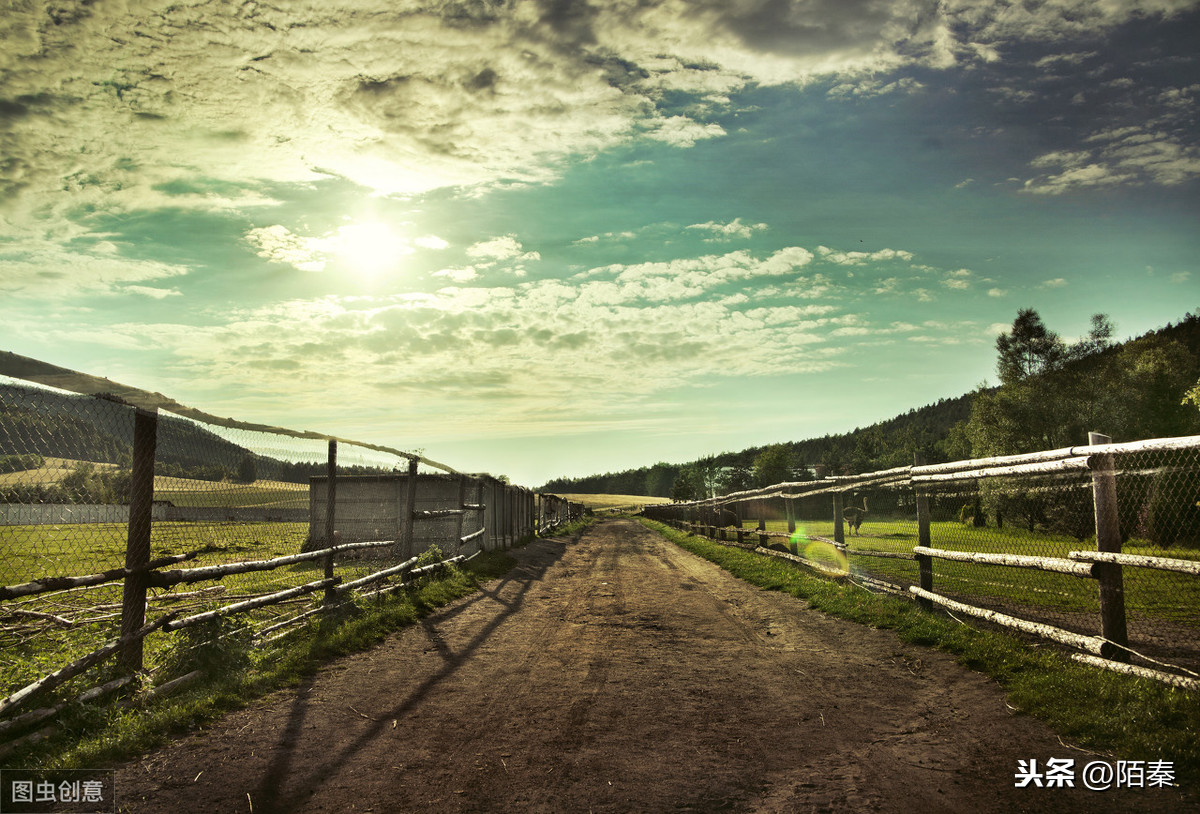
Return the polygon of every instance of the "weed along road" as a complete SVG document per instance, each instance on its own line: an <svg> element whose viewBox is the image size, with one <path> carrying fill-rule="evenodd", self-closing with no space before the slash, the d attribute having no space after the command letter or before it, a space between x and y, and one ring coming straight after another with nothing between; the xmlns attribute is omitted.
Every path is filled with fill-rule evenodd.
<svg viewBox="0 0 1200 814"><path fill-rule="evenodd" d="M539 540L512 553L519 563L509 574L394 635L372 651L338 661L317 675L118 770L119 809L129 812L284 812L889 811L1180 811L1178 792L1160 787L1093 792L1082 788L1013 788L1019 760L1074 759L1078 770L1090 759L1034 719L1013 714L996 684L934 651L903 644L893 634L826 617L796 599L750 586L630 520L608 520L575 538Z"/></svg>

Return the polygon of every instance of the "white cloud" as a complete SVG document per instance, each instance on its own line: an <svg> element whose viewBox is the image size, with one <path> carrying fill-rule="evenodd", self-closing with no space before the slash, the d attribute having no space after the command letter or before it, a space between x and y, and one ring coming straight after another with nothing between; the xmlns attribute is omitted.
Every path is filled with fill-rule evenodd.
<svg viewBox="0 0 1200 814"><path fill-rule="evenodd" d="M844 266L861 266L870 263L884 262L896 260L911 261L914 256L911 252L892 249L883 249L872 252L851 251L849 252L832 249L823 245L817 247L817 253L823 261Z"/></svg>
<svg viewBox="0 0 1200 814"><path fill-rule="evenodd" d="M711 232L713 236L705 238L705 242L727 241L736 238L750 238L754 232L767 230L768 225L764 223L748 224L743 224L740 218L736 218L730 223L721 223L710 221L705 223L689 225L686 229Z"/></svg>
<svg viewBox="0 0 1200 814"><path fill-rule="evenodd" d="M326 268L326 255L322 252L320 239L298 235L281 225L273 225L249 230L244 237L245 241L256 250L256 255L272 262L287 264L304 271L319 272Z"/></svg>
<svg viewBox="0 0 1200 814"><path fill-rule="evenodd" d="M726 135L725 131L720 125L713 123L705 125L684 116L672 116L647 121L642 126L644 134L649 138L683 148L692 147L698 141Z"/></svg>
<svg viewBox="0 0 1200 814"><path fill-rule="evenodd" d="M1042 288L1059 288L1066 287L1068 284L1067 280L1063 278L1055 278L1043 281L1040 286Z"/></svg>

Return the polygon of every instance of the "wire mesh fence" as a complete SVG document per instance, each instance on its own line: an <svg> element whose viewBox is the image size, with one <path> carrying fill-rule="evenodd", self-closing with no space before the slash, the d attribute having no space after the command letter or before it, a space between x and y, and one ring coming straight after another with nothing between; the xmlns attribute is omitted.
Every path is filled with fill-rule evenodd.
<svg viewBox="0 0 1200 814"><path fill-rule="evenodd" d="M251 642L285 634L294 624L355 594L381 593L429 563L490 551L579 516L583 508L484 476L466 475L412 453L223 420L210 421L164 409L144 411L113 397L94 397L0 376L0 704L5 714L23 689L124 635L129 637L151 620L173 615L162 627L183 632L124 641L118 664L109 663L99 678L137 671L168 677L185 649L225 644L246 649ZM92 672L74 690L98 683Z"/></svg>
<svg viewBox="0 0 1200 814"><path fill-rule="evenodd" d="M1112 445L1098 437L1093 445L1006 458L958 462L775 485L701 501L646 507L645 514L725 542L763 548L795 557L821 570L872 587L947 605L955 601L980 611L983 617L1042 633L1115 659L1168 668L1196 677L1200 670L1200 438L1166 439Z"/></svg>

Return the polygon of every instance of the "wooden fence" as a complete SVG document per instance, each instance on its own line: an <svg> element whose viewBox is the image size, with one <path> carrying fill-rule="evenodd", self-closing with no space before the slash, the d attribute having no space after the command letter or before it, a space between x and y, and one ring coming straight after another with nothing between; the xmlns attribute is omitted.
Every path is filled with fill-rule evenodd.
<svg viewBox="0 0 1200 814"><path fill-rule="evenodd" d="M151 531L162 505L154 506L154 482L157 412L138 409L134 423L130 505L122 507L127 528L124 566L90 574L45 577L0 587L0 601L23 599L53 592L119 583L123 591L118 637L0 699L0 741L13 734L21 736L0 747L0 757L49 733L48 727L26 735L21 733L55 715L71 702L63 701L31 711L23 711L34 701L114 658L126 677L85 692L76 699L89 700L131 684L133 676L146 668L142 645L150 635L178 630L317 594L321 598L314 606L254 630L255 642L269 642L286 635L308 618L341 606L351 598L377 596L403 588L418 576L445 565L466 561L483 552L507 548L523 538L548 532L583 515L582 505L505 483L486 475L418 473L418 458L411 458L407 473L365 478L338 476L338 441L328 440L327 472L310 487L309 541L298 554L180 569L179 564L195 559L200 551L151 558ZM238 601L185 616L174 610L147 621L152 590L218 580L237 574L273 571L303 563L323 564L322 575L303 584L242 598ZM378 495L367 501L373 515L355 500L356 490L385 487L390 512L380 513ZM337 570L351 563L359 573L364 558L395 563L347 581ZM422 552L436 544L443 554L442 560L417 567ZM199 677L198 672L148 692L161 695ZM24 609L18 613L55 622L53 615ZM385 529L382 539L363 531Z"/></svg>
<svg viewBox="0 0 1200 814"><path fill-rule="evenodd" d="M807 535L804 539L826 542L843 556L916 561L918 578L908 586L868 577L862 578L872 587L908 596L930 611L936 606L1056 641L1084 652L1077 659L1195 689L1200 688L1200 675L1191 669L1146 658L1157 667L1172 667L1176 672L1131 665L1131 657L1143 657L1129 645L1124 568L1138 568L1200 577L1200 538L1192 542L1195 559L1122 553L1123 540L1129 536L1130 512L1119 513L1114 458L1121 456L1190 453L1189 464L1176 473L1177 502L1194 503L1200 496L1200 436L1114 444L1105 436L1092 433L1089 445L1029 454L926 465L918 458L913 465L884 471L803 482L787 482L698 501L645 506L644 516L723 542L753 547L756 551L808 565L825 574L847 575L849 571L778 544L778 539L796 540L797 526L794 501L826 495L832 536ZM1072 472L1090 479L1090 499L1096 550L1071 550L1066 557L1036 556L1007 552L940 549L934 544L929 499L952 484L987 482L991 479L1045 478ZM1099 635L1085 635L950 598L935 590L935 560L1064 574L1095 581L1099 604ZM856 532L861 519L845 498L852 491L864 492L873 488L906 491L915 507L917 545L904 552L847 546L846 527ZM788 530L768 530L766 503L781 500ZM1160 473L1165 467L1142 466L1141 474ZM753 517L757 508L758 526L746 529L747 516ZM1200 629L1188 628L1195 639L1200 640Z"/></svg>

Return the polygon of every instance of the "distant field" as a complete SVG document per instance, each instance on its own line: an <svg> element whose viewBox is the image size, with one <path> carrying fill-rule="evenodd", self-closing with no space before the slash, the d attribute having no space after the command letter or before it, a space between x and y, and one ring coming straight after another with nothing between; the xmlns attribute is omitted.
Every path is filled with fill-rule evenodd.
<svg viewBox="0 0 1200 814"><path fill-rule="evenodd" d="M59 482L75 471L77 466L83 461L71 459L46 457L41 467L37 469L18 471L0 474L0 487L18 485L51 484ZM91 463L97 471L116 470L118 465L107 463Z"/></svg>
<svg viewBox="0 0 1200 814"><path fill-rule="evenodd" d="M556 495L572 502L581 503L586 507L594 510L611 510L621 508L634 508L649 504L670 503L670 498L632 495L593 494L561 493Z"/></svg>
<svg viewBox="0 0 1200 814"><path fill-rule="evenodd" d="M308 508L308 484L263 480L259 480L249 484L214 482L181 478L157 476L155 480L155 499L169 501L177 506L198 507L220 506L225 507L297 508Z"/></svg>
<svg viewBox="0 0 1200 814"><path fill-rule="evenodd" d="M164 476L156 476L154 480L154 499L168 501L180 507L211 507L306 508L308 504L308 484L267 480L258 480L250 484L223 482ZM98 471L111 471L119 468L114 464L85 462L71 459L46 457L41 468L0 474L0 487L20 485L50 485L60 482L75 471L81 463L89 463Z"/></svg>

